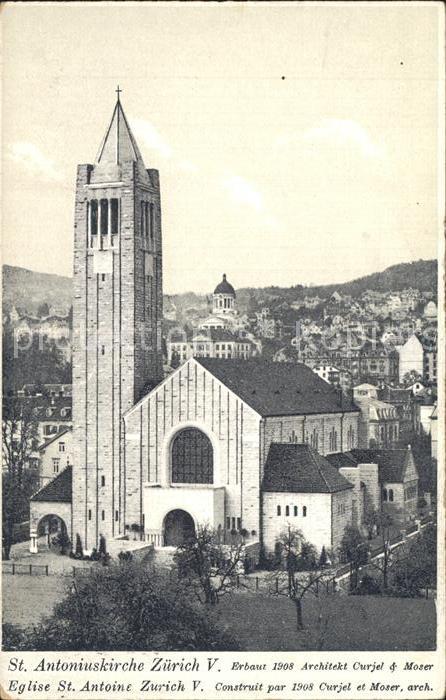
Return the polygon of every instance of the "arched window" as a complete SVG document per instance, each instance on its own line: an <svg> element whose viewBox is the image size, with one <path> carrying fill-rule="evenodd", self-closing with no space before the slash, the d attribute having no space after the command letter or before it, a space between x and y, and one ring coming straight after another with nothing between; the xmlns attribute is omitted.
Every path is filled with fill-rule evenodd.
<svg viewBox="0 0 446 700"><path fill-rule="evenodd" d="M393 502L394 498L394 496L393 489L389 489L388 495L390 503L391 502Z"/></svg>
<svg viewBox="0 0 446 700"><path fill-rule="evenodd" d="M329 450L334 453L337 449L337 432L335 428L333 427L330 432L329 437Z"/></svg>
<svg viewBox="0 0 446 700"><path fill-rule="evenodd" d="M313 431L310 437L310 444L313 449L317 451L318 449L318 438L319 438L317 429L313 429Z"/></svg>
<svg viewBox="0 0 446 700"><path fill-rule="evenodd" d="M383 491L383 501L387 501L387 489L384 488Z"/></svg>
<svg viewBox="0 0 446 700"><path fill-rule="evenodd" d="M173 441L171 455L172 479L172 483L213 483L213 450L212 445L208 437L201 431L195 428L185 428L176 434Z"/></svg>

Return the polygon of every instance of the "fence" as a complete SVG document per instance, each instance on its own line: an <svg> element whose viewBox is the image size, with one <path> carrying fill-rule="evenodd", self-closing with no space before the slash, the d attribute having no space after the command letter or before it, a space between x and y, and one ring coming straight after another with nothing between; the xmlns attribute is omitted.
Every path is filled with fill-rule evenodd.
<svg viewBox="0 0 446 700"><path fill-rule="evenodd" d="M14 562L2 562L2 574L21 575L44 575L49 576L49 569L48 565L25 564L21 564Z"/></svg>
<svg viewBox="0 0 446 700"><path fill-rule="evenodd" d="M259 593L270 595L276 595L283 594L287 589L287 579L286 575L279 576L273 574L266 576L242 575L244 574L236 575L233 581L235 589L240 592ZM338 591L338 584L334 575L326 579L320 578L316 579L311 583L311 587L316 595L323 592L330 594Z"/></svg>

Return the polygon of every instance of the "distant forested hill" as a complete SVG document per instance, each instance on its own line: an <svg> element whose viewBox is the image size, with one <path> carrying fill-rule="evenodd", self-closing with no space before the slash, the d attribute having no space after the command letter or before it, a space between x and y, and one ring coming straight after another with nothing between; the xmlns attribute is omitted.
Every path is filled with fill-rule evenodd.
<svg viewBox="0 0 446 700"><path fill-rule="evenodd" d="M335 290L356 297L368 289L379 291L396 291L411 287L435 293L437 286L437 260L419 260L414 262L394 265L382 271L344 283L318 286L308 286L297 284L293 287L237 288L237 301L240 312L248 310L251 304L265 303L272 299L290 302L306 296L318 296L327 299ZM3 265L3 303L4 311L8 311L12 305L24 309L29 313L35 313L40 304L45 303L68 310L72 302L72 278L36 272L17 267ZM174 294L165 299L166 307L171 308L173 303L179 311L187 313L187 309L204 307L207 300L206 295L199 295L192 292L181 294Z"/></svg>
<svg viewBox="0 0 446 700"><path fill-rule="evenodd" d="M24 310L29 314L35 314L41 304L45 303L67 313L72 303L72 279L68 277L38 272L18 267L3 265L2 287L3 291L3 312L7 312L14 306Z"/></svg>

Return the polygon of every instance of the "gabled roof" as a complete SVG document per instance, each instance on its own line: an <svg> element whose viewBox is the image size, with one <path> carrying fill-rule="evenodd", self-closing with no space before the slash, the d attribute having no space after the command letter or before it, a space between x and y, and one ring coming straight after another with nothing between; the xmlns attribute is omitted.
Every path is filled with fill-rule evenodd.
<svg viewBox="0 0 446 700"><path fill-rule="evenodd" d="M255 358L246 360L203 358L194 359L262 416L296 415L347 412L360 412L350 399L345 397L336 389L322 379L308 367L302 364L283 362L273 362Z"/></svg>
<svg viewBox="0 0 446 700"><path fill-rule="evenodd" d="M96 163L101 164L107 163L112 164L120 164L131 161L140 161L143 165L143 160L124 113L120 100L118 99L113 113L112 118L96 158Z"/></svg>
<svg viewBox="0 0 446 700"><path fill-rule="evenodd" d="M72 466L67 466L67 467L35 494L31 497L30 501L45 502L63 502L72 503Z"/></svg>
<svg viewBox="0 0 446 700"><path fill-rule="evenodd" d="M304 493L333 493L352 488L352 484L340 474L327 460L306 444L284 443L272 443L270 446L264 472L262 487L264 491Z"/></svg>
<svg viewBox="0 0 446 700"><path fill-rule="evenodd" d="M396 483L403 482L409 454L411 454L410 448L404 449L389 450L379 449L361 449L357 448L344 453L339 453L327 455L327 460L336 468L357 466L359 464L377 464L379 468L379 482L385 482Z"/></svg>
<svg viewBox="0 0 446 700"><path fill-rule="evenodd" d="M44 450L51 444L56 440L61 438L64 435L72 430L72 428L70 427L66 427L61 430L39 446L37 451L42 451Z"/></svg>

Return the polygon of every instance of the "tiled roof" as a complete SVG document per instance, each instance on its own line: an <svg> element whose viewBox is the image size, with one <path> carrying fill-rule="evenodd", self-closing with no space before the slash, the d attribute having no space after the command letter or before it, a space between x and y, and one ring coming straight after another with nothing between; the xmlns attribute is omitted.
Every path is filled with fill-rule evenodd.
<svg viewBox="0 0 446 700"><path fill-rule="evenodd" d="M244 360L205 358L195 358L199 363L255 410L263 416L314 414L341 412L360 412L350 399L345 397L337 390L314 373L312 369L302 364L283 362L274 362L257 359Z"/></svg>
<svg viewBox="0 0 446 700"><path fill-rule="evenodd" d="M284 443L271 443L265 467L262 487L264 491L306 493L332 493L352 488L352 484L339 473L327 460L306 444Z"/></svg>
<svg viewBox="0 0 446 700"><path fill-rule="evenodd" d="M403 481L405 468L407 463L408 449L385 450L377 449L353 449L345 453L330 454L326 457L335 468L356 466L359 464L378 464L379 470L379 478L380 482L390 482L397 483Z"/></svg>
<svg viewBox="0 0 446 700"><path fill-rule="evenodd" d="M47 398L43 396L38 397L27 397L23 399L26 402L32 407L33 412L33 416L36 421L63 421L72 422L72 396ZM51 415L46 414L51 410Z"/></svg>
<svg viewBox="0 0 446 700"><path fill-rule="evenodd" d="M411 389L400 389L387 386L382 389L378 390L379 399L393 403L405 403L411 400L412 394Z"/></svg>
<svg viewBox="0 0 446 700"><path fill-rule="evenodd" d="M64 502L71 503L72 499L72 466L67 466L67 467L35 494L31 497L30 501L45 502Z"/></svg>

